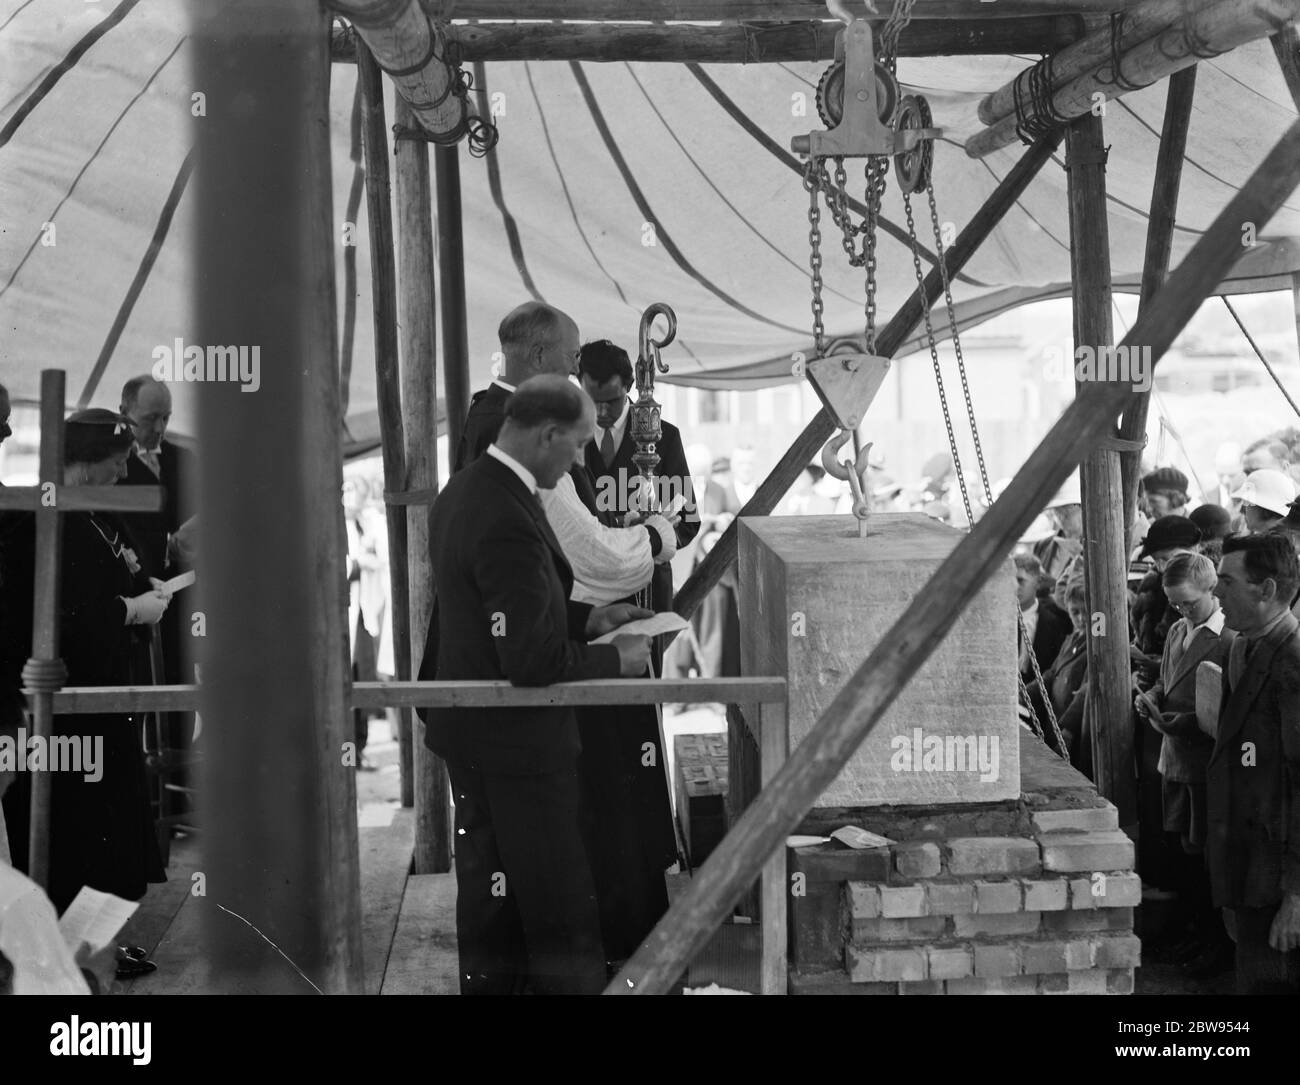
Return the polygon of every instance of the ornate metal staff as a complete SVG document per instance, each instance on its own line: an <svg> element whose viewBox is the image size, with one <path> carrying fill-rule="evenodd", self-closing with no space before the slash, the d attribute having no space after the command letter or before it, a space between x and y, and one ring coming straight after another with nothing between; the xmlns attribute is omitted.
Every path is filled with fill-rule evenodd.
<svg viewBox="0 0 1300 1085"><path fill-rule="evenodd" d="M662 439L661 406L654 398L655 372L668 373L669 367L660 359L660 350L674 341L677 323L674 311L666 303L656 302L645 309L640 320L639 333L639 355L634 369L638 396L631 409L630 426L636 450L632 458L638 472L635 493L630 496L629 504L639 512L648 513L658 508L655 472L660 460L656 445ZM655 339L652 334L654 320L662 314L668 322L667 332L662 339Z"/></svg>

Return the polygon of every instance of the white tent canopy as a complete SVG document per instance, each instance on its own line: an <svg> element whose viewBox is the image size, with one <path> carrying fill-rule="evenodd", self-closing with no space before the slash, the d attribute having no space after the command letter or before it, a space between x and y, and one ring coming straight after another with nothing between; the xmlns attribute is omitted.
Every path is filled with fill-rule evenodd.
<svg viewBox="0 0 1300 1085"><path fill-rule="evenodd" d="M679 340L665 352L672 382L741 389L791 380L790 354L811 347L807 198L789 139L818 126L813 92L824 64L707 65L537 62L485 65L485 86L502 138L486 161L461 154L471 386L488 380L498 319L518 302L537 296L572 313L585 338L610 337L634 351L638 315L652 301L667 301L678 312ZM190 299L203 287L203 270L191 262L193 210L202 188L191 172L196 114L241 107L200 97L187 65L185 5L179 0L129 0L72 6L61 0L0 0L0 379L19 401L36 396L41 368L67 369L69 400L112 406L124 379L150 368L156 347L191 341ZM1288 126L1296 112L1270 47L1261 41L1200 64L1172 255L1176 264ZM967 266L954 291L964 325L1033 299L1069 293L1064 160L1058 154ZM1014 146L978 161L967 158L961 143L978 128L977 101L1036 59L1032 57L900 59L904 89L927 96L945 136L935 151L934 186L940 220L960 230L1022 153ZM1133 289L1140 274L1166 85L1162 83L1108 104L1105 119L1112 260L1117 287ZM347 373L347 434L352 452L373 446L377 432L365 203L357 226L356 340ZM1222 285L1229 292L1287 288L1300 265L1300 204L1293 199L1256 237ZM331 94L334 204L337 209L340 329L343 324L343 247L347 200L356 167L351 153L355 68L336 63ZM879 242L878 307L882 326L916 284L902 204L891 176ZM863 274L848 267L828 214L823 221L828 336L862 335ZM927 271L934 248L926 201L913 200ZM175 430L193 429L192 387L177 389ZM862 164L850 162L851 191L862 192ZM263 367L301 361L262 357Z"/></svg>

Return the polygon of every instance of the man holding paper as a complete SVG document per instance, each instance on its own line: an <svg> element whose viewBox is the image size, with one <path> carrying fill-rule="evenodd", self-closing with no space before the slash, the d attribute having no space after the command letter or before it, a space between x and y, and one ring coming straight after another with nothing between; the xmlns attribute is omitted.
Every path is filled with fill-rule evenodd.
<svg viewBox="0 0 1300 1085"><path fill-rule="evenodd" d="M569 601L574 575L538 499L580 460L582 446L594 430L594 407L578 389L562 377L549 375L526 380L510 398L499 434L483 456L453 476L433 506L430 521L430 552L440 609L436 667L438 679L505 679L518 686L643 674L650 654L647 637L617 636L606 646L586 642L650 612L623 604L605 607ZM456 804L457 927L462 994L599 993L607 979L594 886L579 818L578 735L574 710L564 706L508 709L433 708L428 711L426 741L447 763Z"/></svg>

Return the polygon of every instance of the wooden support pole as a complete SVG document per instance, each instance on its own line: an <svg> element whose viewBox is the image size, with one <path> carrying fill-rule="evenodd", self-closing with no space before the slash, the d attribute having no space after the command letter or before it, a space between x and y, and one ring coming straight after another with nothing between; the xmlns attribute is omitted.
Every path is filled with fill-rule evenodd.
<svg viewBox="0 0 1300 1085"><path fill-rule="evenodd" d="M1278 60L1286 83L1297 109L1300 110L1300 27L1292 22L1270 37L1270 43Z"/></svg>
<svg viewBox="0 0 1300 1085"><path fill-rule="evenodd" d="M1117 805L1121 826L1136 819L1136 795L1134 786L1127 606L1127 554L1118 448L1091 448L1081 464L1084 558L1089 616L1087 709L1090 721L1095 781L1101 794ZM1101 118L1090 114L1077 119L1067 128L1066 143L1073 296L1075 356L1102 360L1088 381L1076 381L1076 396L1082 395L1106 373L1105 361L1113 345L1111 274L1105 176L1107 151L1104 144ZM1131 395L1131 384L1122 385Z"/></svg>
<svg viewBox="0 0 1300 1085"><path fill-rule="evenodd" d="M1179 21L1120 55L1118 63L1122 71L1122 81L1117 81L1110 59L1057 88L1051 97L1052 116L1070 119L1092 112L1099 95L1113 100L1194 64L1205 54L1217 55L1272 34L1300 16L1300 0L1254 0L1250 3L1240 3L1235 0L1215 0L1178 16ZM1013 111L969 138L965 145L968 156L978 158L1018 140L1018 119ZM1107 27L1093 32L1109 45L1111 30ZM1039 112L1031 109L1031 115L1038 120Z"/></svg>
<svg viewBox="0 0 1300 1085"><path fill-rule="evenodd" d="M61 660L59 649L59 603L61 595L61 558L63 537L61 516L57 505L36 508L32 662L49 666ZM54 483L56 496L63 484L65 373L61 370L42 370L41 382L39 470L42 483ZM49 887L51 828L52 774L48 772L32 773L29 830L29 876L44 889ZM31 695L34 739L46 746L53 733L52 691L39 689Z"/></svg>
<svg viewBox="0 0 1300 1085"><path fill-rule="evenodd" d="M445 411L449 430L448 457L454 463L469 407L470 385L464 258L463 223L459 166L459 145L434 147L437 204L438 268L441 307L444 371Z"/></svg>
<svg viewBox="0 0 1300 1085"><path fill-rule="evenodd" d="M251 394L237 383L204 383L197 392L205 540L198 604L206 618L201 696L207 750L201 792L203 897L192 898L204 921L204 956L221 986L265 993L359 992L363 986L355 769L344 765L344 742L352 737L347 701L346 579L343 565L334 253L335 223L330 182L328 21L317 0L230 0L193 7L194 85L221 104L193 129L198 145L195 266L202 269L202 289L195 292L196 325L187 342L256 345L261 351L261 386Z"/></svg>
<svg viewBox="0 0 1300 1085"><path fill-rule="evenodd" d="M873 729L906 684L931 655L959 616L1097 439L1111 430L1129 390L1118 383L1100 382L1072 402L989 511L960 542L839 693L785 763L707 860L684 894L673 905L607 989L608 994L663 994L708 940L765 863ZM1241 222L1267 223L1300 180L1300 125L1293 125L1198 241L1147 311L1141 315L1122 345L1150 347L1152 359L1158 360L1241 253Z"/></svg>
<svg viewBox="0 0 1300 1085"><path fill-rule="evenodd" d="M526 10L529 19L543 20L668 22L675 21L783 21L826 18L826 0L528 0L526 6L518 0L457 0L452 13L456 19L515 20ZM933 20L982 20L1007 16L1040 16L1046 5L1040 0L960 0L922 0L913 7L913 22ZM1062 13L1106 14L1136 6L1133 0L1064 0L1052 6ZM894 9L898 0L875 0L876 18L884 21ZM445 0L420 0L430 15L440 17L447 8ZM846 2L853 14L866 14L864 7Z"/></svg>
<svg viewBox="0 0 1300 1085"><path fill-rule="evenodd" d="M951 281L983 243L1055 151L1062 137L1057 132L1030 147L971 219L945 253L945 264ZM827 409L821 407L736 517L768 515L804 469L817 456L836 427ZM736 559L738 522L731 522L707 556L674 597L674 611L687 618L691 615ZM942 279L937 266L926 276L924 292L916 289L877 338L877 354L890 357L920 324L924 312L942 295Z"/></svg>
<svg viewBox="0 0 1300 1085"><path fill-rule="evenodd" d="M1111 25L1100 27L1052 57L1053 90L1110 62L1114 47L1123 55L1171 25L1188 11L1188 0L1145 0L1132 6L1117 29L1118 37L1114 41ZM980 121L988 125L1014 113L1017 80L1012 80L982 100L977 110Z"/></svg>
<svg viewBox="0 0 1300 1085"><path fill-rule="evenodd" d="M1140 309L1149 304L1168 275L1184 155L1198 68L1194 66L1173 74L1169 81L1164 118L1152 192L1140 297ZM1124 536L1126 547L1131 549L1142 455L1140 450L1120 452L1123 492ZM1145 389L1133 392L1120 423L1119 436L1124 441L1141 442L1145 439L1150 393L1150 384Z"/></svg>
<svg viewBox="0 0 1300 1085"><path fill-rule="evenodd" d="M436 365L437 352L429 146L421 140L400 140L395 148L402 363L402 393L406 439L405 488L409 491L438 491ZM412 720L412 801L416 811L414 873L446 873L451 863L449 788L445 763L423 744L424 723ZM428 542L428 506L428 502L404 507L408 537L411 649L409 676L422 658L434 593ZM399 126L412 123L407 105L398 97L395 118ZM400 708L403 719L411 722L411 709ZM402 805L411 805L404 788Z"/></svg>
<svg viewBox="0 0 1300 1085"><path fill-rule="evenodd" d="M511 23L454 25L448 29L448 40L456 43L462 62L543 61L710 63L765 63L831 60L841 22L820 20L791 23L650 26L644 25ZM1041 15L1029 17L962 21L916 21L907 28L898 42L899 57L1054 53L1085 36L1086 22L1079 15ZM354 62L356 35L351 29L335 29L331 54L334 62Z"/></svg>
<svg viewBox="0 0 1300 1085"><path fill-rule="evenodd" d="M388 147L381 73L372 55L363 47L359 58L357 76L362 92L362 128L374 325L376 391L386 492L405 490L405 444L399 363L397 296ZM390 582L390 615L393 633L394 662L399 680L410 679L410 631L408 581L407 512L401 505L386 504ZM399 759L402 797L412 794L413 765L411 714L403 711L399 716Z"/></svg>

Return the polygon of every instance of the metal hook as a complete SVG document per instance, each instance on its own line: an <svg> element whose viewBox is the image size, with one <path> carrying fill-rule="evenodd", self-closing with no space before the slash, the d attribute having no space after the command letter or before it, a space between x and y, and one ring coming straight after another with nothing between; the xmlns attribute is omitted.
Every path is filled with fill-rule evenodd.
<svg viewBox="0 0 1300 1085"><path fill-rule="evenodd" d="M661 361L659 351L674 341L677 325L675 313L666 303L656 302L646 308L642 315L639 330L639 356L648 363L652 362L659 373L669 373L669 367ZM655 318L661 315L667 319L668 326L665 336L661 339L655 339L651 333Z"/></svg>
<svg viewBox="0 0 1300 1085"><path fill-rule="evenodd" d="M827 9L832 16L847 25L854 21L855 17L851 15L845 6L843 0L826 0ZM868 14L875 16L880 15L873 0L864 0L864 6Z"/></svg>
<svg viewBox="0 0 1300 1085"><path fill-rule="evenodd" d="M869 467L872 442L866 443L853 460L840 460L837 453L852 437L852 430L843 429L826 443L822 451L822 464L829 475L849 483L853 498L853 514L858 520L860 537L866 535L866 521L870 513L870 506L864 494L862 479Z"/></svg>

